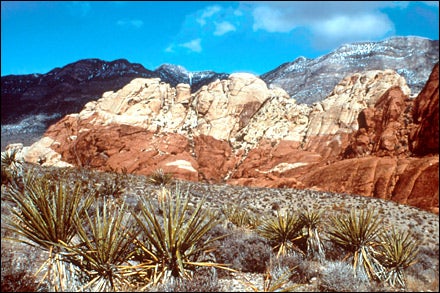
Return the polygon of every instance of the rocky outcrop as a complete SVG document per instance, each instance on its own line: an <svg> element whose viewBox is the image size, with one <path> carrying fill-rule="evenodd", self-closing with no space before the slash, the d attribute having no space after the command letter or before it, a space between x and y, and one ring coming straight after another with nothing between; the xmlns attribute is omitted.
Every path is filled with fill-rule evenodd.
<svg viewBox="0 0 440 293"><path fill-rule="evenodd" d="M414 104L412 115L413 115L413 120L416 126L411 132L409 140L409 144L411 152L418 155L438 154L439 150L439 86L438 82L439 78L439 64L437 63L434 68L429 79L422 92L416 100Z"/></svg>
<svg viewBox="0 0 440 293"><path fill-rule="evenodd" d="M41 148L42 143L32 145L24 156L30 162L54 161L55 155L45 159L45 152L59 154L59 162L105 170L110 169L148 175L160 168L182 179L258 186L308 188L386 198L432 211L438 210L438 152L425 156L413 152L426 136L426 123L432 123L438 109L431 101L438 93L438 74L433 73L425 88L416 99L412 99L404 78L391 70L378 71L374 70L348 76L342 80L325 100L312 105L298 104L281 88L268 88L262 80L251 74L231 74L228 79L214 81L191 95L188 85L183 84L173 87L156 79L135 79L119 91L106 93L97 101L90 102L77 114L68 115L49 128L45 135L45 150Z"/></svg>

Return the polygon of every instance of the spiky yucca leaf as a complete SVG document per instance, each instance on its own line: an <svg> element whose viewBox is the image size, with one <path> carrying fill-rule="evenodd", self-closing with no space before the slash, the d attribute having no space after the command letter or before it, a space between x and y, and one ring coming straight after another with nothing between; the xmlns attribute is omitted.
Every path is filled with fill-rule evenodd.
<svg viewBox="0 0 440 293"><path fill-rule="evenodd" d="M48 251L61 240L68 244L76 233L75 222L76 216L82 217L89 206L91 205L93 198L87 194L83 193L79 184L70 187L68 182L61 181L57 182L52 182L35 174L33 170L29 170L23 178L24 190L13 188L9 189L8 194L11 200L16 204L17 208L12 210L14 216L11 220L7 220L10 229L23 237L19 241L30 245L37 246Z"/></svg>
<svg viewBox="0 0 440 293"><path fill-rule="evenodd" d="M377 244L377 237L382 228L380 220L374 212L373 210L361 210L357 214L353 208L348 215L337 216L331 218L332 224L329 231L330 239L347 250L353 257L353 266L355 276L358 268L363 268L365 272L370 279L377 278L382 270L381 265L374 256L374 248Z"/></svg>
<svg viewBox="0 0 440 293"><path fill-rule="evenodd" d="M398 231L393 227L391 230L378 236L381 244L378 248L378 258L381 263L386 269L384 279L393 287L400 286L404 288L406 285L405 283L404 270L416 262L420 242L415 240L410 232Z"/></svg>
<svg viewBox="0 0 440 293"><path fill-rule="evenodd" d="M263 219L261 224L257 228L257 233L266 238L270 241L274 249L278 250L277 255L285 255L291 251L296 249L294 242L302 237L301 230L302 232L303 225L302 221L295 214L291 212L287 212L286 214L282 214L278 212L276 217L272 217Z"/></svg>
<svg viewBox="0 0 440 293"><path fill-rule="evenodd" d="M130 285L125 275L127 271L127 263L134 253L133 244L137 236L138 230L134 224L134 220L128 212L124 202L121 206L111 205L104 200L102 204L95 202L95 214L86 213L85 219L77 218L76 225L78 232L78 244L72 245L61 242L61 246L68 251L67 258L73 264L85 275L88 282L82 289L93 288L93 290L100 291L114 290L124 285L129 287Z"/></svg>
<svg viewBox="0 0 440 293"><path fill-rule="evenodd" d="M319 211L307 210L300 213L300 219L304 225L306 232L304 236L307 240L307 256L316 256L322 260L325 258L324 246L320 237L318 229L321 222L321 217L322 211L318 210Z"/></svg>
<svg viewBox="0 0 440 293"><path fill-rule="evenodd" d="M140 199L141 205L141 209L140 213L134 215L142 231L143 240L138 241L139 250L138 260L142 263L139 267L143 272L143 274L150 274L150 278L156 282L165 280L169 277L180 278L191 278L190 272L199 266L206 267L211 267L231 270L226 265L210 261L199 260L214 249L213 242L224 237L223 235L216 238L204 240L204 236L215 226L220 222L220 219L215 217L209 210L201 208L206 200L202 199L193 210L189 205L189 197L183 198L181 191L177 188L173 198L160 203L160 216L156 215L154 206L152 202L143 198Z"/></svg>
<svg viewBox="0 0 440 293"><path fill-rule="evenodd" d="M46 271L41 278L40 284L44 281L48 281L50 290L57 291L64 291L67 287L67 281L66 276L72 275L70 270L62 255L62 250L56 245L59 241L70 243L77 231L75 225L76 217L82 217L87 209L91 204L93 198L87 194L83 194L79 184L75 184L72 188L66 181L53 182L42 176L37 175L33 170L29 170L25 175L23 179L24 189L13 186L8 191L8 195L10 199L16 206L12 211L12 217L4 219L8 228L17 234L11 240L38 247L49 252L49 255L47 259L36 273L37 276L46 267Z"/></svg>

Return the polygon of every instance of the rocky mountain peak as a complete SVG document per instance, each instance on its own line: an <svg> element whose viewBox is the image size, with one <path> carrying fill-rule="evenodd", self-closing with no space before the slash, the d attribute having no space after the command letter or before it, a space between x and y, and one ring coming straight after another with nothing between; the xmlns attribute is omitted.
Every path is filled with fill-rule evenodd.
<svg viewBox="0 0 440 293"><path fill-rule="evenodd" d="M328 54L314 59L298 58L292 62L285 63L260 77L269 85L273 84L286 90L292 98L296 99L298 103L311 104L321 100L328 95L337 83L346 76L355 73L370 70L379 70L390 69L394 70L405 78L411 90L411 94L415 96L421 91L430 74L433 67L439 60L439 41L413 36L415 37L394 37L378 42L360 42L342 45Z"/></svg>

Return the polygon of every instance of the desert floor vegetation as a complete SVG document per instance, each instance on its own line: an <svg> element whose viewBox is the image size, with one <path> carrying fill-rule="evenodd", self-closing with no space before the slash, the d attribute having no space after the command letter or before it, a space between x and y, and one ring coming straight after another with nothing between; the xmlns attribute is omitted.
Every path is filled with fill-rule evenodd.
<svg viewBox="0 0 440 293"><path fill-rule="evenodd" d="M151 176L139 176L116 170L100 172L82 168L59 169L23 164L12 155L2 161L2 267L1 279L3 292L56 291L107 291L234 292L309 291L321 292L386 291L438 291L439 248L438 243L439 216L415 208L377 199L345 194L336 194L307 190L258 188L189 182L178 180L160 170L153 171Z"/></svg>

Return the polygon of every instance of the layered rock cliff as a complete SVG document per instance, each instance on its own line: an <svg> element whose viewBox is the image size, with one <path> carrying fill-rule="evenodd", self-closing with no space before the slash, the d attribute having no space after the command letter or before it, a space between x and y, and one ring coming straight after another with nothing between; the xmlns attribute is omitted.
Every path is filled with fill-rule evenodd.
<svg viewBox="0 0 440 293"><path fill-rule="evenodd" d="M307 188L380 197L438 212L438 63L423 90L415 99L410 98L410 90L404 78L392 70L376 70L350 75L341 80L326 99L312 105L298 104L283 89L275 87L268 88L265 82L251 74L232 74L226 79L211 82L192 94L188 84L178 84L175 88L155 78L137 78L116 92L106 92L100 100L89 102L80 113L68 115L49 128L42 139L23 152L27 161L49 165L79 165L103 170L114 169L147 175L161 168L181 179L258 186Z"/></svg>

